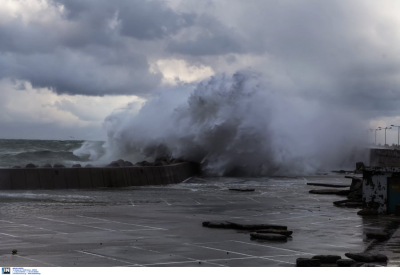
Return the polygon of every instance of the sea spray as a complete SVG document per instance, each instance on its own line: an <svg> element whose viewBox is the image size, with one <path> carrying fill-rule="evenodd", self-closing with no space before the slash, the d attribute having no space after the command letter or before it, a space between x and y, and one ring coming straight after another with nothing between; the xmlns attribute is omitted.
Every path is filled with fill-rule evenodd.
<svg viewBox="0 0 400 275"><path fill-rule="evenodd" d="M277 91L257 73L242 71L231 76L217 75L200 83L194 89L189 85L177 92L167 91L146 102L136 114L132 105L109 116L105 122L108 138L102 160L106 159L110 161L119 158L123 158L133 161L162 156L166 156L200 162L204 172L215 175L243 174L252 175L287 175L310 174L322 169L353 167L356 160L352 158L358 147L364 147L363 125L353 113L342 110L332 110L314 100L305 100L293 94L284 94Z"/></svg>

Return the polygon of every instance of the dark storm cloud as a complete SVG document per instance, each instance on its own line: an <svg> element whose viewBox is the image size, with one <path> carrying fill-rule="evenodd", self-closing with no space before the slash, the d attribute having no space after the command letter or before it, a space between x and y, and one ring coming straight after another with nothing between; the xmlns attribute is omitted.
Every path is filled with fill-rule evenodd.
<svg viewBox="0 0 400 275"><path fill-rule="evenodd" d="M181 29L192 24L194 19L193 15L186 13L176 13L162 1L137 1L119 0L115 1L67 0L51 0L49 10L53 7L58 8L62 7L62 11L55 9L51 10L54 14L51 21L40 20L34 16L27 24L20 15L0 23L0 78L10 77L31 82L34 87L47 87L58 93L93 95L118 94L123 95L131 94L144 96L156 88L160 82L162 75L150 72L146 51L147 46L128 39L145 40L158 40L177 33Z"/></svg>
<svg viewBox="0 0 400 275"><path fill-rule="evenodd" d="M222 55L225 55L231 53L244 53L249 51L245 44L244 38L235 29L227 27L215 18L207 15L201 15L197 21L196 27L199 28L198 33L194 39L176 40L170 42L167 48L170 52L192 56Z"/></svg>

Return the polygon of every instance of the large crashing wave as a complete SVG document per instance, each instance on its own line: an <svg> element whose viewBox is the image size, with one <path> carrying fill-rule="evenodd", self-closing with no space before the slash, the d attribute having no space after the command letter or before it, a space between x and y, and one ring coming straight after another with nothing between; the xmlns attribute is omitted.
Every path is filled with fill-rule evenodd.
<svg viewBox="0 0 400 275"><path fill-rule="evenodd" d="M167 155L173 158L181 158L202 163L203 170L214 175L240 174L261 175L288 175L313 173L319 169L336 168L354 164L349 156L354 153L354 148L361 140L358 122L343 111L331 110L314 102L273 92L269 85L260 80L260 75L248 72L239 72L231 76L215 76L197 85L192 92L165 93L145 103L137 114L130 105L123 111L109 116L105 121L108 137L105 159L123 158L142 161L143 157L154 158Z"/></svg>

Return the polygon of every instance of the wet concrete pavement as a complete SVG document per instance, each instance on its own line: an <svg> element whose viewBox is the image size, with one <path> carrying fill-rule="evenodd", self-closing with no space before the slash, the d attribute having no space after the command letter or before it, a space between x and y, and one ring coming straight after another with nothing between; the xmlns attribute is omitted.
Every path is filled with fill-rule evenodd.
<svg viewBox="0 0 400 275"><path fill-rule="evenodd" d="M394 217L360 217L356 213L359 209L333 207L333 201L345 199L335 195L314 195L307 192L320 187L306 185L307 182L349 184L350 180L340 175L321 176L292 178L193 178L185 183L163 186L147 186L119 189L7 191L0 192L0 262L2 266L95 266L99 267L106 266L295 266L296 258L324 254L334 254L343 256L346 252L385 251L386 244L376 244L366 239L365 233L374 230L382 230L398 220ZM249 233L226 229L214 229L202 227L202 222L209 220L226 220L239 222L266 223L285 225L295 233L285 242L251 240ZM255 192L235 192L228 188L254 188ZM396 251L387 265L398 266ZM19 250L15 256L10 252L14 249Z"/></svg>

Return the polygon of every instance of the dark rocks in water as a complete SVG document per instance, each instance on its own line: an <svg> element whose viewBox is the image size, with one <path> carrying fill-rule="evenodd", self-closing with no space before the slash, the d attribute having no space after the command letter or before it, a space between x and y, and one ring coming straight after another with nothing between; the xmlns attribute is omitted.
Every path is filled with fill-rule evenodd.
<svg viewBox="0 0 400 275"><path fill-rule="evenodd" d="M360 200L349 199L345 200L342 200L333 202L334 205L339 206L345 206L347 202L348 203L358 203L362 204L362 201Z"/></svg>
<svg viewBox="0 0 400 275"><path fill-rule="evenodd" d="M338 191L339 190L331 189L319 189L315 190L310 190L309 193L314 194L329 195L333 194L336 195Z"/></svg>
<svg viewBox="0 0 400 275"><path fill-rule="evenodd" d="M40 167L42 168L52 168L52 165L50 164L45 164Z"/></svg>
<svg viewBox="0 0 400 275"><path fill-rule="evenodd" d="M263 229L261 230L257 230L256 233L267 234L277 234L287 236L291 236L293 232L293 231L282 230L272 229Z"/></svg>
<svg viewBox="0 0 400 275"><path fill-rule="evenodd" d="M317 256L313 256L312 259L316 259L320 260L321 263L326 263L333 264L337 262L337 261L341 259L341 256L335 255L315 255Z"/></svg>
<svg viewBox="0 0 400 275"><path fill-rule="evenodd" d="M170 163L171 164L181 163L182 161L178 159L172 159Z"/></svg>
<svg viewBox="0 0 400 275"><path fill-rule="evenodd" d="M72 168L81 168L82 167L81 164L76 164L72 165Z"/></svg>
<svg viewBox="0 0 400 275"><path fill-rule="evenodd" d="M362 171L363 170L365 166L363 162L357 162L356 165L356 171Z"/></svg>
<svg viewBox="0 0 400 275"><path fill-rule="evenodd" d="M12 168L18 169L23 167L20 166L14 166Z"/></svg>
<svg viewBox="0 0 400 275"><path fill-rule="evenodd" d="M134 165L139 166L153 166L153 164L146 161L141 161L143 162L138 162Z"/></svg>
<svg viewBox="0 0 400 275"><path fill-rule="evenodd" d="M358 189L358 190L351 192L347 197L348 199L361 200L362 198L362 189Z"/></svg>
<svg viewBox="0 0 400 275"><path fill-rule="evenodd" d="M201 224L205 227L216 228L232 229L243 230L251 230L268 229L287 230L287 226L276 225L264 224L242 224L225 221L220 222L218 221L206 221Z"/></svg>
<svg viewBox="0 0 400 275"><path fill-rule="evenodd" d="M357 262L362 262L366 263L373 262L387 262L388 259L386 255L380 254L361 253L345 253L346 257L352 259Z"/></svg>
<svg viewBox="0 0 400 275"><path fill-rule="evenodd" d="M126 161L125 160L123 166L126 167L134 166L132 162Z"/></svg>
<svg viewBox="0 0 400 275"><path fill-rule="evenodd" d="M231 188L228 190L232 191L245 192L251 192L255 191L255 189L243 188Z"/></svg>
<svg viewBox="0 0 400 275"><path fill-rule="evenodd" d="M52 166L55 168L65 168L65 166L63 164L57 163Z"/></svg>
<svg viewBox="0 0 400 275"><path fill-rule="evenodd" d="M95 167L93 165L89 164L88 164L84 167L86 168L90 168Z"/></svg>
<svg viewBox="0 0 400 275"><path fill-rule="evenodd" d="M273 234L264 234L256 233L252 233L250 234L251 238L256 239L269 240L278 241L287 240L287 236L283 235Z"/></svg>
<svg viewBox="0 0 400 275"><path fill-rule="evenodd" d="M345 196L349 195L351 192L351 190L341 190L337 192L336 195Z"/></svg>
<svg viewBox="0 0 400 275"><path fill-rule="evenodd" d="M362 179L358 178L353 178L352 181L350 188L350 190L354 191L359 189L362 188Z"/></svg>
<svg viewBox="0 0 400 275"><path fill-rule="evenodd" d="M361 208L363 207L363 203L362 202L358 202L352 201L354 202L349 202L342 204L342 206L352 208Z"/></svg>
<svg viewBox="0 0 400 275"><path fill-rule="evenodd" d="M314 186L332 187L335 188L345 188L350 187L350 185L346 185L334 184L318 183L307 183L307 185Z"/></svg>
<svg viewBox="0 0 400 275"><path fill-rule="evenodd" d="M157 158L156 158L154 162L154 166L161 166L168 165L169 163L168 159L165 157L159 157Z"/></svg>
<svg viewBox="0 0 400 275"><path fill-rule="evenodd" d="M356 263L354 260L350 259L340 259L336 261L336 264L340 267L349 267L353 265L355 263Z"/></svg>
<svg viewBox="0 0 400 275"><path fill-rule="evenodd" d="M116 161L112 161L111 163L106 166L107 167L120 167L119 163Z"/></svg>
<svg viewBox="0 0 400 275"><path fill-rule="evenodd" d="M389 239L390 238L390 234L385 232L370 232L372 233L367 233L366 236L367 238L374 239L381 241L384 241Z"/></svg>
<svg viewBox="0 0 400 275"><path fill-rule="evenodd" d="M298 258L296 261L296 266L299 267L317 267L321 266L321 264L320 260L316 259L304 258Z"/></svg>
<svg viewBox="0 0 400 275"><path fill-rule="evenodd" d="M27 164L25 168L34 168L38 167L34 164L31 163Z"/></svg>
<svg viewBox="0 0 400 275"><path fill-rule="evenodd" d="M370 216L379 215L378 211L375 209L363 209L359 211L358 210L357 214L363 216Z"/></svg>

